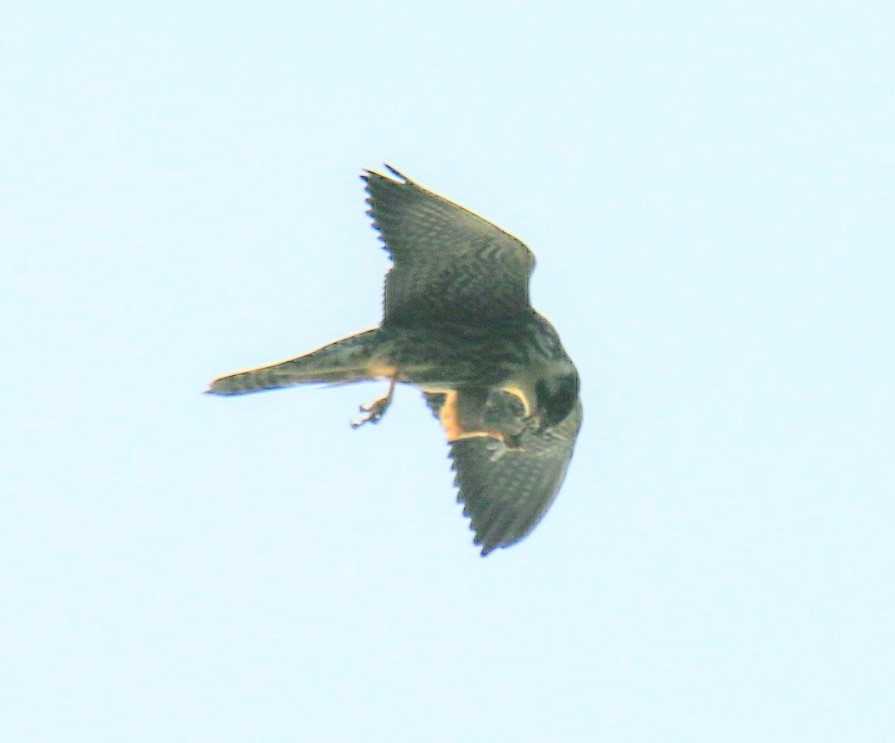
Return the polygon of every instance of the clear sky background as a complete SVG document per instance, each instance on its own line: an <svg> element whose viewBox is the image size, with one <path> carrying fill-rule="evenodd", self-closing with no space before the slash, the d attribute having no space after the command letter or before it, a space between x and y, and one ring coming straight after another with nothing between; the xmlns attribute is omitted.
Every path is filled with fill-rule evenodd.
<svg viewBox="0 0 895 743"><path fill-rule="evenodd" d="M758 3L473 3L173 4L19 4L0 28L0 223L3 390L0 453L0 737L4 741L889 741L895 739L895 545L893 286L895 227L895 10L890 2ZM523 238L538 256L532 300L557 326L582 375L585 422L568 478L554 508L528 540L481 560L456 502L445 443L417 392L404 388L382 425L353 432L347 422L383 385L291 390L228 400L200 394L216 374L295 355L378 321L385 256L367 222L359 171L386 161Z"/></svg>

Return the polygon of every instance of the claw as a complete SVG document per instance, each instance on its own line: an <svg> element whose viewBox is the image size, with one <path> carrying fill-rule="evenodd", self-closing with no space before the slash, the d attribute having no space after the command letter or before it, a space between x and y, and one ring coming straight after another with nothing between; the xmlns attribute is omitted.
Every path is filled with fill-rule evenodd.
<svg viewBox="0 0 895 743"><path fill-rule="evenodd" d="M383 417L391 402L390 397L384 397L373 401L368 404L359 406L359 411L364 414L351 421L351 428L356 429L367 423L378 423Z"/></svg>
<svg viewBox="0 0 895 743"><path fill-rule="evenodd" d="M359 406L359 411L363 414L352 420L350 424L354 430L367 423L371 423L376 424L381 420L392 401L395 386L397 379L397 375L391 379L387 394L386 396L375 400L368 404Z"/></svg>

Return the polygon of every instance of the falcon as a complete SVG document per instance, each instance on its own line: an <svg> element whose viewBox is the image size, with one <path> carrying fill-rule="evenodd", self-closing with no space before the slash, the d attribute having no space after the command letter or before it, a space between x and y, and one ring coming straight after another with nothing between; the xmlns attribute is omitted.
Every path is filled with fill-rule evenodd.
<svg viewBox="0 0 895 743"><path fill-rule="evenodd" d="M578 373L551 324L529 305L529 279L536 263L532 252L518 239L470 211L420 186L388 165L389 176L364 170L368 212L393 263L385 278L383 317L380 326L336 341L296 358L219 377L211 383L208 393L229 396L302 384L339 384L379 379L388 381L387 395L359 408L362 415L352 423L353 428L379 422L388 410L397 383L417 386L448 439L460 504L484 556L499 547L509 547L528 535L550 507L565 478L582 420Z"/></svg>

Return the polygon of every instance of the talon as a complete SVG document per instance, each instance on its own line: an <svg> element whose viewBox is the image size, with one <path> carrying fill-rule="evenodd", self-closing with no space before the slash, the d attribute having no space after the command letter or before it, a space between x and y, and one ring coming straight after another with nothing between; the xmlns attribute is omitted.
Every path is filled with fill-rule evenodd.
<svg viewBox="0 0 895 743"><path fill-rule="evenodd" d="M368 404L359 406L359 411L364 414L352 420L350 424L354 430L367 423L371 423L376 424L381 420L391 403L397 378L396 376L391 379L387 395L386 396L375 400Z"/></svg>
<svg viewBox="0 0 895 743"><path fill-rule="evenodd" d="M352 428L356 429L367 423L378 423L384 415L391 401L389 397L386 397L375 400L368 404L359 406L359 411L365 414L354 419L351 423Z"/></svg>

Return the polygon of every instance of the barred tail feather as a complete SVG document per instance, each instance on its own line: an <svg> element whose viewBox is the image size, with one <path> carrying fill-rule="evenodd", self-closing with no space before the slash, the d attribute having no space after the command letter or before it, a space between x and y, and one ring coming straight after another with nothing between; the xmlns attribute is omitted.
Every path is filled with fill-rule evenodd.
<svg viewBox="0 0 895 743"><path fill-rule="evenodd" d="M373 329L336 341L309 353L292 359L219 377L211 382L207 393L221 395L236 395L303 384L326 383L344 383L364 380L372 377L370 367L378 329Z"/></svg>

